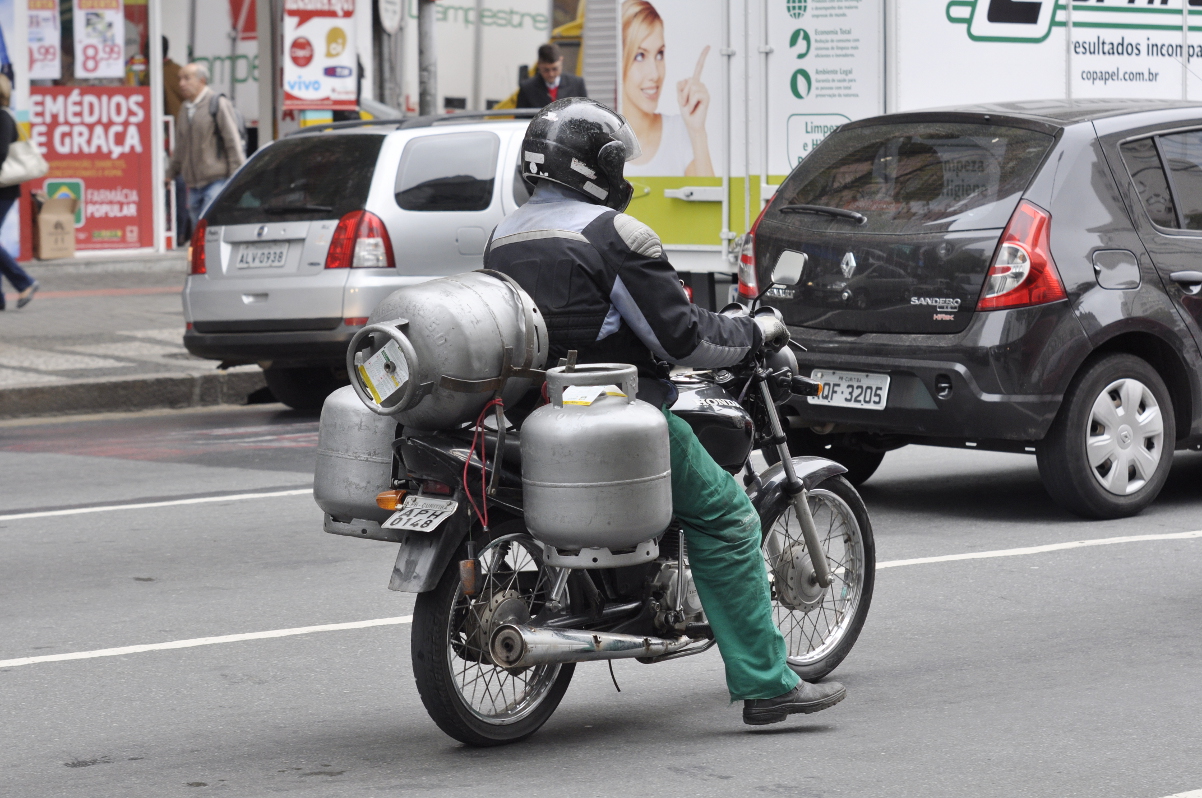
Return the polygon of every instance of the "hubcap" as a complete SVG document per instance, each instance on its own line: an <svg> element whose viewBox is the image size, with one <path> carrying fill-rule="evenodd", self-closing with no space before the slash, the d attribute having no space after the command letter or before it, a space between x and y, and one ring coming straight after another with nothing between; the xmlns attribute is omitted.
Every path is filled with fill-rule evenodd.
<svg viewBox="0 0 1202 798"><path fill-rule="evenodd" d="M778 571L775 582L780 603L791 610L808 611L820 605L827 590L816 582L812 561L804 544L790 546L779 559Z"/></svg>
<svg viewBox="0 0 1202 798"><path fill-rule="evenodd" d="M1154 475L1163 455L1163 419L1160 407L1150 389L1137 379L1125 378L1110 383L1097 397L1091 409L1087 430L1086 451L1092 473L1104 490L1116 495L1129 495L1141 490Z"/></svg>

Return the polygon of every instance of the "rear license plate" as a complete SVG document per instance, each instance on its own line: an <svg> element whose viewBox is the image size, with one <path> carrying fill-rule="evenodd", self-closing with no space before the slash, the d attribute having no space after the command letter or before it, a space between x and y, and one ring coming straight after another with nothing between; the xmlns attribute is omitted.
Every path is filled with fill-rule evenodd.
<svg viewBox="0 0 1202 798"><path fill-rule="evenodd" d="M235 262L236 268L253 268L280 267L284 266L288 246L287 242L265 242L244 244L239 247Z"/></svg>
<svg viewBox="0 0 1202 798"><path fill-rule="evenodd" d="M457 510L458 502L451 500L434 499L414 496L408 496L403 500L402 508L394 513L381 527L388 529L429 532L434 530Z"/></svg>
<svg viewBox="0 0 1202 798"><path fill-rule="evenodd" d="M822 384L821 395L807 398L810 404L878 410L883 410L886 405L890 382L889 375L854 372L813 370L810 378Z"/></svg>

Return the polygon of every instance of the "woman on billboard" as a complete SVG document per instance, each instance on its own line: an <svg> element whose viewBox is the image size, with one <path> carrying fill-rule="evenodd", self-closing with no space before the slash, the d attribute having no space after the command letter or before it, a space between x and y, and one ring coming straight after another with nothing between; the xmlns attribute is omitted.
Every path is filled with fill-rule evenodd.
<svg viewBox="0 0 1202 798"><path fill-rule="evenodd" d="M676 83L676 98L680 114L661 114L657 108L666 73L664 22L652 4L644 0L624 0L622 8L622 112L639 141L643 155L626 165L626 175L713 177L715 173L710 155L705 124L710 101L709 91L700 79L710 47L706 45L701 51L691 76Z"/></svg>

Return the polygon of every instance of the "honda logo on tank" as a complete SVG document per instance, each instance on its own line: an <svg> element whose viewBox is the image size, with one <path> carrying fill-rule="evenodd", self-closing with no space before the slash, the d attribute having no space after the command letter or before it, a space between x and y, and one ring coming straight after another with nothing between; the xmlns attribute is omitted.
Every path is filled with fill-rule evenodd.
<svg viewBox="0 0 1202 798"><path fill-rule="evenodd" d="M355 0L284 0L283 9L284 53L283 65L284 109L354 110L357 106L357 53L354 22Z"/></svg>

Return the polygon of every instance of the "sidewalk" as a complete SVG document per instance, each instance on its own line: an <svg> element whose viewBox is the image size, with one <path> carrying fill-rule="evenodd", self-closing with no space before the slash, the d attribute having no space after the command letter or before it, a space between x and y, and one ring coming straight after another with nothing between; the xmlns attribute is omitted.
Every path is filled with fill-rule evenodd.
<svg viewBox="0 0 1202 798"><path fill-rule="evenodd" d="M183 347L184 320L179 296L187 270L183 252L112 261L76 260L27 264L25 268L42 286L31 303L18 311L11 286L6 284L8 310L0 313L0 418L242 403L266 385L258 366L242 366L219 372L216 362L192 357Z"/></svg>

